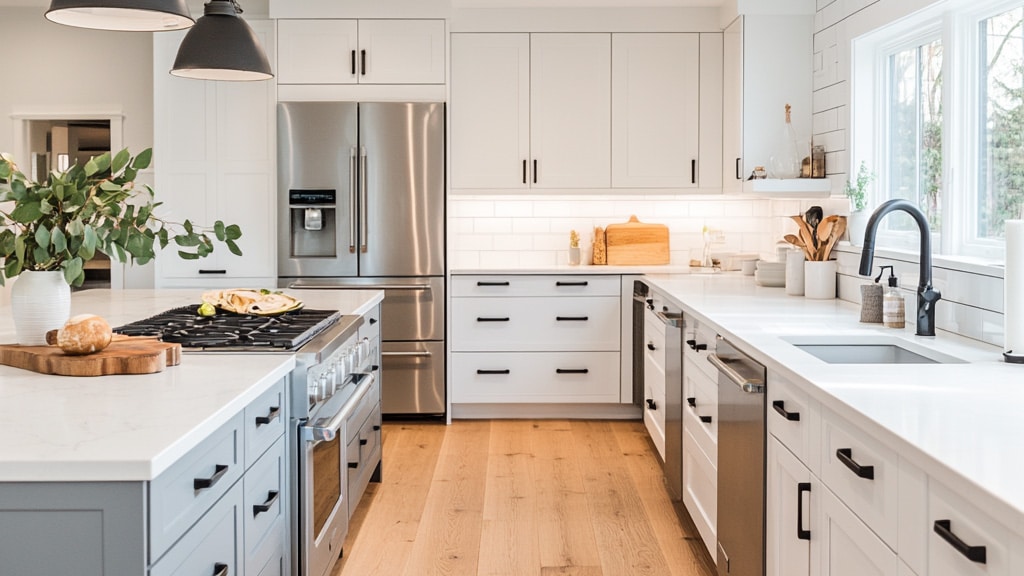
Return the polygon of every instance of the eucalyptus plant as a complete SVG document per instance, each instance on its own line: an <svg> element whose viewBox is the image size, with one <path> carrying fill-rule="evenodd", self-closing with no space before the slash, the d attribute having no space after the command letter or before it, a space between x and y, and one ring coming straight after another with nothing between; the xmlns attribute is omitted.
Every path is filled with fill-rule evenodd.
<svg viewBox="0 0 1024 576"><path fill-rule="evenodd" d="M0 285L24 271L62 271L65 281L72 286L81 286L85 278L84 265L99 251L120 262L147 263L155 257L154 246L158 243L162 250L173 241L181 258L190 260L205 257L213 252L215 240L223 243L232 254L242 255L236 242L243 234L238 226L216 221L212 227L200 227L188 220L181 223L167 222L153 213L161 203L154 201L154 192L148 185L136 186L135 179L151 163L152 149L147 149L133 157L125 148L112 157L109 152L92 158L82 166L76 164L62 172L52 171L47 182L33 182L19 170L8 154L0 154L0 254L3 261L3 273L0 277Z"/></svg>
<svg viewBox="0 0 1024 576"><path fill-rule="evenodd" d="M849 199L851 203L851 207L853 211L859 211L864 210L867 206L867 186L875 179L875 174L869 171L865 162L862 162L858 171L855 181L847 180L845 187L845 194Z"/></svg>

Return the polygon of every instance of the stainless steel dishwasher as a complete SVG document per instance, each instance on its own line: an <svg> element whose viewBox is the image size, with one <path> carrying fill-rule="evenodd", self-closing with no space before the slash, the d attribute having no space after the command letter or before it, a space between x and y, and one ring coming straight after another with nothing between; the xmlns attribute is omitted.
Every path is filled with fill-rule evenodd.
<svg viewBox="0 0 1024 576"><path fill-rule="evenodd" d="M765 572L765 409L766 368L741 352L727 340L719 337L715 353L708 356L708 360L718 369L718 405L719 422L718 426L717 567L719 576L763 576Z"/></svg>
<svg viewBox="0 0 1024 576"><path fill-rule="evenodd" d="M682 473L683 459L683 413L682 390L683 381L682 346L684 322L681 310L663 306L663 310L654 313L664 325L665 335L664 349L665 389L665 460L663 469L667 488L673 500L680 501L683 495L683 477Z"/></svg>

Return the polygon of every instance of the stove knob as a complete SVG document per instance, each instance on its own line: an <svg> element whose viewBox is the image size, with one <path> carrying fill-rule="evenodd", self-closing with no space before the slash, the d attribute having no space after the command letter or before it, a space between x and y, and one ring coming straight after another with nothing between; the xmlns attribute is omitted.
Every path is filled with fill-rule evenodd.
<svg viewBox="0 0 1024 576"><path fill-rule="evenodd" d="M337 391L340 386L340 382L337 377L338 372L337 369L337 364L333 363L328 370L328 374L327 378L329 387L332 394Z"/></svg>

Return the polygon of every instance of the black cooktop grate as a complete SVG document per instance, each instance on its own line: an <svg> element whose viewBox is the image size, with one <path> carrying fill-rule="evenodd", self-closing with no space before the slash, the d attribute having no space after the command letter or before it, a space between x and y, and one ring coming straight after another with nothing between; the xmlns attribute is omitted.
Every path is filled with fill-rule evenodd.
<svg viewBox="0 0 1024 576"><path fill-rule="evenodd" d="M179 343L185 348L220 349L246 349L295 350L337 321L341 315L339 311L301 309L276 316L258 316L219 311L214 316L199 316L198 305L190 305L166 311L145 319L114 328L114 332L131 336L157 336L161 341Z"/></svg>

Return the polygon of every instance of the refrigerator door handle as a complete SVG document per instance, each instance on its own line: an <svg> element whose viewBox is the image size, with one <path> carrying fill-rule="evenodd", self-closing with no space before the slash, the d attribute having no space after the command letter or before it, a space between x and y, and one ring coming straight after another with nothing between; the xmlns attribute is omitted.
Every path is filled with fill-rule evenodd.
<svg viewBox="0 0 1024 576"><path fill-rule="evenodd" d="M361 237L360 242L360 251L365 254L368 250L368 209L367 205L368 201L367 166L367 156L365 146L360 146L360 233Z"/></svg>
<svg viewBox="0 0 1024 576"><path fill-rule="evenodd" d="M350 167L350 176L349 201L350 199L349 212L349 253L356 253L357 232L356 229L357 202L356 198L357 182L356 150L354 146L350 150L349 169Z"/></svg>

